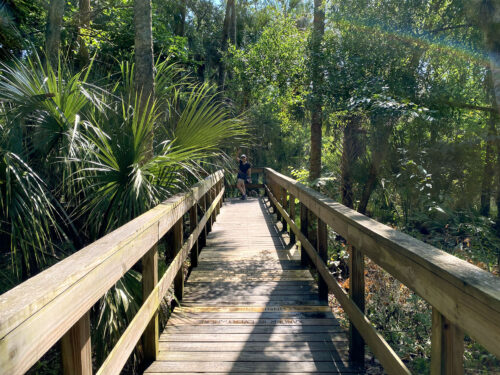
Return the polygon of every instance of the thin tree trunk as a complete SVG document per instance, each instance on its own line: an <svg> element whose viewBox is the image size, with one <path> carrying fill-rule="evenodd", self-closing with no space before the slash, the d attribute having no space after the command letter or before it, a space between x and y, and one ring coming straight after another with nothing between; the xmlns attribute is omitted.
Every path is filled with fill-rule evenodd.
<svg viewBox="0 0 500 375"><path fill-rule="evenodd" d="M321 158L322 136L322 82L324 77L322 63L322 48L321 48L324 31L324 21L325 17L323 0L314 0L314 8L313 31L311 37L311 74L312 88L311 119L311 146L310 159L309 178L311 181L320 177L321 173Z"/></svg>
<svg viewBox="0 0 500 375"><path fill-rule="evenodd" d="M185 21L187 8L187 4L186 0L180 0L179 9L179 19L176 25L176 29L175 31L176 35L183 37L185 34Z"/></svg>
<svg viewBox="0 0 500 375"><path fill-rule="evenodd" d="M480 214L484 216L489 216L490 212L490 206L492 190L492 186L495 170L495 148L497 141L497 131L496 126L499 118L497 111L489 113L488 124L488 129L486 142L485 159L481 189L480 210ZM494 78L492 73L492 69L488 69L485 78L485 87L487 96L491 104L492 108L497 109L494 86Z"/></svg>
<svg viewBox="0 0 500 375"><path fill-rule="evenodd" d="M231 10L229 26L229 37L232 44L236 46L237 38L237 23L236 4L236 0L234 0L232 5Z"/></svg>
<svg viewBox="0 0 500 375"><path fill-rule="evenodd" d="M497 156L496 171L497 175L496 192L496 198L497 216L495 226L496 232L498 237L500 237L500 138L499 140L497 136L496 146L497 148ZM497 264L500 268L500 248L498 249L497 250Z"/></svg>
<svg viewBox="0 0 500 375"><path fill-rule="evenodd" d="M474 23L482 30L485 49L489 56L492 81L492 85L497 111L500 115L500 33L497 31L500 30L500 3L496 0L476 0L474 1L469 1L467 4L472 23Z"/></svg>
<svg viewBox="0 0 500 375"><path fill-rule="evenodd" d="M142 116L142 113L147 110L154 100L154 83L153 60L152 16L152 5L151 0L135 0L134 9L135 41L134 40L135 60L134 83L136 96L139 101L139 106L137 115ZM153 133L149 140L149 148L152 156L153 150Z"/></svg>
<svg viewBox="0 0 500 375"><path fill-rule="evenodd" d="M227 0L224 20L222 33L221 50L222 55L219 62L219 68L218 87L221 92L224 88L225 82L226 68L223 59L223 55L227 52L228 48L228 39L233 43L235 42L235 31L232 33L233 28L236 30L235 22L236 24L235 0Z"/></svg>
<svg viewBox="0 0 500 375"><path fill-rule="evenodd" d="M389 146L389 139L392 129L392 124L396 120L385 116L376 116L373 120L374 125L373 129L374 133L372 137L373 141L371 143L372 154L368 174L368 178L362 192L360 203L358 207L358 212L365 214L371 196L377 185L380 169L382 164L385 159Z"/></svg>
<svg viewBox="0 0 500 375"><path fill-rule="evenodd" d="M47 58L51 65L56 69L58 65L58 60L59 50L61 42L61 30L62 28L65 0L51 0L47 19L46 38L46 52Z"/></svg>
<svg viewBox="0 0 500 375"><path fill-rule="evenodd" d="M343 143L341 165L341 194L342 204L350 208L353 208L354 198L352 182L352 171L354 164L362 152L363 148L359 138L361 131L360 124L361 120L359 116L354 115L347 120L343 133Z"/></svg>
<svg viewBox="0 0 500 375"><path fill-rule="evenodd" d="M486 144L486 151L482 182L481 193L480 214L484 216L489 216L490 210L490 204L492 189L492 185L495 169L495 142L497 135L496 125L498 117L495 113L490 113L488 121L488 132Z"/></svg>
<svg viewBox="0 0 500 375"><path fill-rule="evenodd" d="M147 102L153 100L154 90L153 57L152 22L152 11L151 0L135 0L134 9L135 41L135 61L134 84L137 97L140 98L140 111L144 110Z"/></svg>
<svg viewBox="0 0 500 375"><path fill-rule="evenodd" d="M79 34L77 38L79 49L78 48L77 58L79 66L82 67L89 65L89 53L85 41L81 35L82 29L87 29L90 24L90 15L91 9L90 0L79 0Z"/></svg>

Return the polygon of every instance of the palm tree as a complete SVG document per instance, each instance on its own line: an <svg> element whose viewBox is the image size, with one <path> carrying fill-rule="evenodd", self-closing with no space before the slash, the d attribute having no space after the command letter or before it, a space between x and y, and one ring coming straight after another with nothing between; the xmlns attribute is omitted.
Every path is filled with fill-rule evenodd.
<svg viewBox="0 0 500 375"><path fill-rule="evenodd" d="M0 148L0 208L4 219L0 222L1 236L8 239L13 262L20 269L30 270L31 263L38 264L36 270L44 267L43 256L58 240L56 233L64 234L63 228L77 222L82 242L91 242L148 210L173 194L183 189L204 172L204 162L219 162L224 157L223 146L245 134L242 120L232 116L229 108L218 102L214 88L207 85L193 86L187 79L174 84L179 68L167 62L157 63L156 85L158 89L156 99L150 99L143 108L134 88L134 64L121 63L122 78L105 88L94 86L87 82L90 68L73 74L61 62L57 71L34 54L24 62L14 61L11 66L2 65L0 75L1 133ZM141 298L140 275L132 270L105 295L96 311L95 332L105 347L95 349L100 363L135 313Z"/></svg>

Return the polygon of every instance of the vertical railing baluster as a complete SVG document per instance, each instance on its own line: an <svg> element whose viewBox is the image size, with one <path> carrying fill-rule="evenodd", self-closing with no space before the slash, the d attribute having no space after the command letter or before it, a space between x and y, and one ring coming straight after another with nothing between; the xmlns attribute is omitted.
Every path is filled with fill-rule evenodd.
<svg viewBox="0 0 500 375"><path fill-rule="evenodd" d="M207 212L211 205L211 193L210 189L205 195L204 197L205 203L206 212ZM207 221L206 228L207 235L211 232L212 228L213 221L212 220L212 215L210 215Z"/></svg>
<svg viewBox="0 0 500 375"><path fill-rule="evenodd" d="M364 293L365 289L364 268L364 256L362 252L349 244L349 270L350 276L349 285L349 295L351 299L364 314L365 308L365 297ZM351 360L359 365L364 365L365 349L365 343L361 335L350 321L349 332L349 351Z"/></svg>
<svg viewBox="0 0 500 375"><path fill-rule="evenodd" d="M277 203L281 203L281 189L280 189L278 184L274 181L273 182L273 195L274 195L277 202ZM277 221L281 221L282 219L281 213L279 211L276 206L275 210L277 217Z"/></svg>
<svg viewBox="0 0 500 375"><path fill-rule="evenodd" d="M92 369L91 347L90 328L90 313L86 312L80 319L61 339L62 352L63 372L66 375L92 375Z"/></svg>
<svg viewBox="0 0 500 375"><path fill-rule="evenodd" d="M328 235L327 226L325 222L323 222L318 216L317 227L317 250L320 258L327 264L328 254ZM324 279L319 275L318 286L319 298L322 300L328 300L328 287Z"/></svg>
<svg viewBox="0 0 500 375"><path fill-rule="evenodd" d="M174 258L178 254L183 244L183 216L176 223L173 227L173 246ZM175 277L174 282L174 294L177 300L181 301L183 297L184 287L184 273L183 266L181 266Z"/></svg>
<svg viewBox="0 0 500 375"><path fill-rule="evenodd" d="M280 186L279 191L280 189L281 196L281 200L280 202L285 212L288 211L287 204L287 189ZM283 231L286 232L284 231L288 232L288 227L287 222L284 216L283 216L281 220L283 227Z"/></svg>
<svg viewBox="0 0 500 375"><path fill-rule="evenodd" d="M210 206L215 201L216 195L216 188L214 185L210 190ZM215 207L211 215L212 226L213 228L213 224L216 222L216 218L217 208Z"/></svg>
<svg viewBox="0 0 500 375"><path fill-rule="evenodd" d="M267 179L268 183L268 187L271 193L271 194L275 196L274 193L274 183L271 177L270 177ZM276 208L274 202L269 198L270 207L273 209L273 213L276 213Z"/></svg>
<svg viewBox="0 0 500 375"><path fill-rule="evenodd" d="M222 190L220 186L220 181L216 183L215 188L215 195L214 199L216 199L219 194ZM221 202L220 199L217 203L216 208L216 216L218 216L220 212L220 206Z"/></svg>
<svg viewBox="0 0 500 375"><path fill-rule="evenodd" d="M296 218L296 211L295 198L290 192L289 197L289 214L291 219L295 224ZM296 242L296 238L295 234L291 229L290 232L290 244L294 244Z"/></svg>
<svg viewBox="0 0 500 375"><path fill-rule="evenodd" d="M196 228L198 224L198 205L195 201L195 203L191 208L189 212L190 218L190 233L193 233ZM193 245L192 249L191 250L191 265L192 267L196 267L198 266L199 244L199 239L197 238Z"/></svg>
<svg viewBox="0 0 500 375"><path fill-rule="evenodd" d="M303 233L306 238L308 238L309 232L309 211L307 207L301 202L300 203L300 228L302 235ZM303 245L301 245L301 264L306 267L309 263L309 258L305 249Z"/></svg>
<svg viewBox="0 0 500 375"><path fill-rule="evenodd" d="M157 285L158 281L158 248L156 244L142 257L142 280L143 302L147 298ZM144 360L148 363L155 361L158 355L159 341L158 343L159 335L159 326L158 313L156 313L151 320L143 334L142 338L143 344Z"/></svg>
<svg viewBox="0 0 500 375"><path fill-rule="evenodd" d="M207 225L205 224L201 232L199 242L199 250L203 249L206 245L207 229ZM201 215L202 216L204 216L206 211L206 203L205 196L202 196L199 203L200 203Z"/></svg>
<svg viewBox="0 0 500 375"><path fill-rule="evenodd" d="M464 333L459 327L452 323L437 310L433 306L432 313L431 353L431 375L464 375Z"/></svg>

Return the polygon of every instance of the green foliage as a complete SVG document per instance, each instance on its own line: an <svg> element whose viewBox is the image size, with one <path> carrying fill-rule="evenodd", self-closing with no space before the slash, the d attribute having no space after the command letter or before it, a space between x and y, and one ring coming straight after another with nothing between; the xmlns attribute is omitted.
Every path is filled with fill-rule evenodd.
<svg viewBox="0 0 500 375"><path fill-rule="evenodd" d="M95 240L153 207L173 194L185 189L205 173L203 163L212 163L220 167L224 158L223 148L244 138L247 132L243 119L233 117L228 107L220 103L213 88L208 85L192 85L188 79L178 79L181 69L175 64L163 61L157 63L156 83L158 94L141 113L133 88L133 64L121 63L121 79L101 86L89 82L91 67L73 74L62 62L56 70L33 53L24 60L15 60L9 65L3 64L0 73L0 207L2 219L0 223L1 255L10 255L11 264L2 275L2 288L7 289L39 271L85 244ZM104 296L95 312L95 348L99 364L116 342L140 306L141 295L140 278L136 271L130 271ZM133 357L137 359L141 357L140 348Z"/></svg>

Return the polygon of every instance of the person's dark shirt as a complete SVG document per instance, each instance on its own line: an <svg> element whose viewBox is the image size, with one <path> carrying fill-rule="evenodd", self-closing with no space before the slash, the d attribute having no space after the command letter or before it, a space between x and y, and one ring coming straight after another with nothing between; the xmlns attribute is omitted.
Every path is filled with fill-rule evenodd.
<svg viewBox="0 0 500 375"><path fill-rule="evenodd" d="M240 159L239 164L238 179L245 179L248 177L247 174L248 170L251 168L251 164L247 162L248 163L243 163Z"/></svg>

